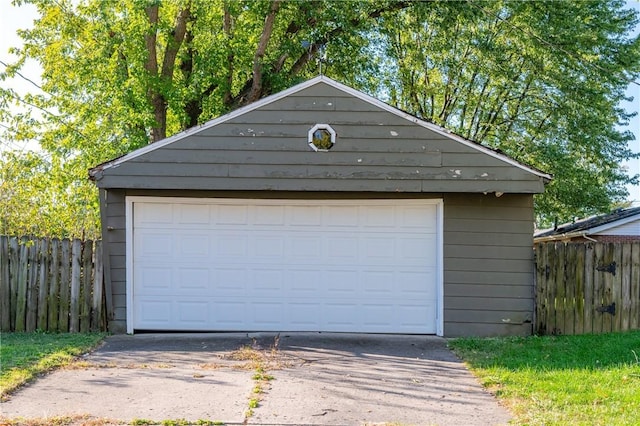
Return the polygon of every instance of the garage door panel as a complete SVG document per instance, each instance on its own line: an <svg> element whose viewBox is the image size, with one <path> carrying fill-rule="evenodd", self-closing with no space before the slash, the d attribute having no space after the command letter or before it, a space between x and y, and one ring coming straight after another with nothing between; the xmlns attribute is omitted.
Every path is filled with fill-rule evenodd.
<svg viewBox="0 0 640 426"><path fill-rule="evenodd" d="M285 224L285 206L262 206L259 208L251 208L251 223L255 225L272 227L275 226L281 226Z"/></svg>
<svg viewBox="0 0 640 426"><path fill-rule="evenodd" d="M207 226L211 223L210 210L210 206L205 204L176 204L175 207L176 213L176 217L174 217L174 223L181 225L190 225Z"/></svg>
<svg viewBox="0 0 640 426"><path fill-rule="evenodd" d="M246 292L245 287L248 281L248 276L250 272L245 268L240 267L236 268L218 268L216 271L216 279L213 286L214 293L218 296L222 297L235 296L244 296Z"/></svg>
<svg viewBox="0 0 640 426"><path fill-rule="evenodd" d="M137 300L135 312L136 317L139 318L140 322L152 326L157 326L168 327L172 325L171 321L172 317L171 311L172 309L172 303L170 300L145 297L139 297Z"/></svg>
<svg viewBox="0 0 640 426"><path fill-rule="evenodd" d="M175 322L181 325L186 331L193 328L200 329L205 329L209 323L209 310L210 308L209 303L200 301L176 301L175 306L177 313L177 318Z"/></svg>
<svg viewBox="0 0 640 426"><path fill-rule="evenodd" d="M250 281L252 284L251 295L247 294L247 297L251 297L262 298L266 297L271 298L281 298L285 297L283 285L283 271L278 269L256 269L251 270Z"/></svg>
<svg viewBox="0 0 640 426"><path fill-rule="evenodd" d="M355 269L331 270L324 271L323 275L322 275L324 286L321 283L321 288L318 289L319 296L324 296L324 298L334 298L339 300L342 298L353 298L358 295L359 283L359 270Z"/></svg>
<svg viewBox="0 0 640 426"><path fill-rule="evenodd" d="M322 206L317 206L301 205L299 206L291 206L287 207L287 215L286 213L287 224L292 227L322 226Z"/></svg>
<svg viewBox="0 0 640 426"><path fill-rule="evenodd" d="M181 267L177 269L177 276L174 282L178 295L185 291L188 292L195 292L202 295L209 293L210 283L210 271L208 268L198 267Z"/></svg>
<svg viewBox="0 0 640 426"><path fill-rule="evenodd" d="M382 200L365 202L343 200L339 202L264 200L198 200L191 202L186 200L170 203L141 201L134 204L133 324L136 329L180 330L344 331L434 333L437 302L437 274L438 239L435 227L437 208L430 204L410 205Z"/></svg>
<svg viewBox="0 0 640 426"><path fill-rule="evenodd" d="M359 226L359 211L360 207L356 206L328 206L324 208L323 215L324 222L323 224L329 228L345 228L350 229Z"/></svg>
<svg viewBox="0 0 640 426"><path fill-rule="evenodd" d="M174 239L175 237L172 230L162 232L146 231L141 230L141 232L136 236L135 243L136 254L139 258L144 256L148 256L153 259L163 256L169 258L173 256Z"/></svg>
<svg viewBox="0 0 640 426"><path fill-rule="evenodd" d="M139 268L137 276L135 277L138 285L135 292L143 294L147 293L152 294L157 291L163 289L171 289L174 281L175 281L172 275L173 271L171 267L151 264L147 266Z"/></svg>
<svg viewBox="0 0 640 426"><path fill-rule="evenodd" d="M283 302L277 302L274 301L270 302L256 302L250 303L248 316L252 317L252 327L262 328L270 330L277 329L285 323L284 311L285 307Z"/></svg>
<svg viewBox="0 0 640 426"><path fill-rule="evenodd" d="M216 218L215 223L223 225L244 225L248 224L248 219L249 215L248 210L248 206L243 205L239 205L231 204L233 205L222 204L217 207L215 218Z"/></svg>
<svg viewBox="0 0 640 426"><path fill-rule="evenodd" d="M258 234L254 236L250 254L251 257L258 261L265 260L271 262L275 259L282 259L285 252L285 240L284 236L270 236Z"/></svg>
<svg viewBox="0 0 640 426"><path fill-rule="evenodd" d="M162 203L146 202L136 204L134 212L134 226L138 224L139 228L142 225L165 225L173 223L173 204L167 203Z"/></svg>
<svg viewBox="0 0 640 426"><path fill-rule="evenodd" d="M323 304L310 302L293 301L288 304L288 323L295 327L301 331L322 330L321 322L323 311Z"/></svg>
<svg viewBox="0 0 640 426"><path fill-rule="evenodd" d="M212 324L206 329L211 330L223 330L227 329L232 330L249 330L246 328L248 307L246 302L239 300L226 300L222 299L215 302L215 309L212 309Z"/></svg>
<svg viewBox="0 0 640 426"><path fill-rule="evenodd" d="M176 255L182 260L197 259L203 260L211 258L211 247L209 235L200 232L196 234L190 234L184 233L176 235L177 243L177 251Z"/></svg>

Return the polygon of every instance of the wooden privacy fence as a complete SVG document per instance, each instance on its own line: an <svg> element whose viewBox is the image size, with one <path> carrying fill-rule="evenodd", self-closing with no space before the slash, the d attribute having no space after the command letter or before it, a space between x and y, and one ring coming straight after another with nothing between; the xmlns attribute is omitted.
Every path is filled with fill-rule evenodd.
<svg viewBox="0 0 640 426"><path fill-rule="evenodd" d="M640 242L626 243L575 243L550 242L535 244L536 260L536 310L535 331L540 334L563 334L567 335L631 330L640 328Z"/></svg>
<svg viewBox="0 0 640 426"><path fill-rule="evenodd" d="M101 241L58 239L37 239L0 236L0 326L2 331L24 331L81 332L106 330Z"/></svg>

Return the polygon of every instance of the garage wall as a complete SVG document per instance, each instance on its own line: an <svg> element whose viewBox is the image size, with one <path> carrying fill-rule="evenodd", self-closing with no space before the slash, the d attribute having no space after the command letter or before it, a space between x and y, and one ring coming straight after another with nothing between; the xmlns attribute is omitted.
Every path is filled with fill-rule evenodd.
<svg viewBox="0 0 640 426"><path fill-rule="evenodd" d="M474 335L525 335L531 333L531 316L533 309L533 258L532 245L533 223L533 204L531 195L504 195L498 198L491 194L437 194L377 194L374 198L444 198L444 332L447 337ZM197 197L278 198L310 198L372 198L371 193L245 192L108 190L105 207L103 229L103 237L108 247L104 254L109 258L114 309L114 317L110 322L110 332L126 333L125 195Z"/></svg>
<svg viewBox="0 0 640 426"><path fill-rule="evenodd" d="M533 270L534 266L533 251L533 196L507 193L499 198L492 194L445 194L444 201L444 331L446 337L469 336L530 335L532 331L532 315L534 304Z"/></svg>

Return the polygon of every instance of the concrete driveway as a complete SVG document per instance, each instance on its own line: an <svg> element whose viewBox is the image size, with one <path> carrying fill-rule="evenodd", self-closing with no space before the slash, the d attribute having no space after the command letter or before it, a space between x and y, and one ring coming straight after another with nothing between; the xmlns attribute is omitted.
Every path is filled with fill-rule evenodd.
<svg viewBox="0 0 640 426"><path fill-rule="evenodd" d="M112 336L97 350L70 368L54 372L15 393L9 400L0 404L0 414L6 418L44 418L72 416L78 425L95 418L104 419L101 424L130 422L136 418L157 421L175 419L220 421L226 424L295 425L357 425L390 423L406 425L491 425L508 423L510 415L490 394L486 393L458 359L446 347L446 340L437 337L316 333L262 334L145 334L131 336Z"/></svg>

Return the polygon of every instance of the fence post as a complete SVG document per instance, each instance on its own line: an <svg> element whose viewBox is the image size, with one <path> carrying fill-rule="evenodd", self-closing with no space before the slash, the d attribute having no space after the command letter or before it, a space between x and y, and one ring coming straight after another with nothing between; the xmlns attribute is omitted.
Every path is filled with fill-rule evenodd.
<svg viewBox="0 0 640 426"><path fill-rule="evenodd" d="M102 252L102 241L95 241L94 261L93 292L92 310L91 331L98 331L101 329L103 298L103 275Z"/></svg>

